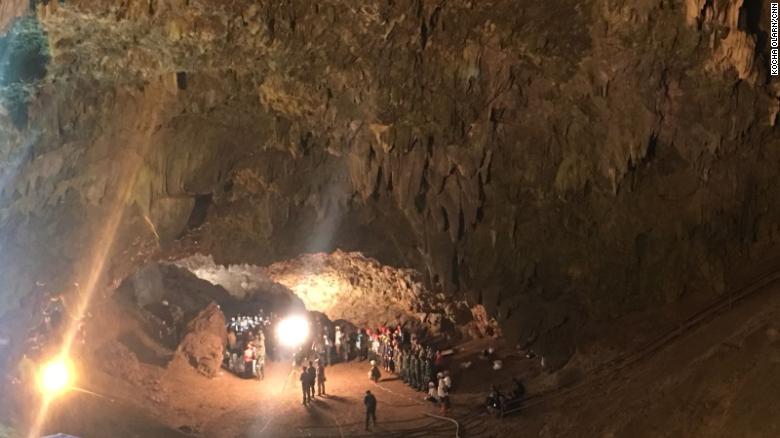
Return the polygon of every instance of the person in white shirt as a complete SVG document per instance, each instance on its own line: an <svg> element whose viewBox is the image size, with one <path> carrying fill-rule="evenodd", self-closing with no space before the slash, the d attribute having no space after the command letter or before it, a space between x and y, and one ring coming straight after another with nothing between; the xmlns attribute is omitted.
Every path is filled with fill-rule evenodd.
<svg viewBox="0 0 780 438"><path fill-rule="evenodd" d="M429 401L433 403L437 403L439 402L438 397L438 390L435 383L433 382L429 382L428 387L428 393L424 400Z"/></svg>
<svg viewBox="0 0 780 438"><path fill-rule="evenodd" d="M449 371L445 370L443 373L443 377L442 379L444 382L448 393L452 388L452 379L451 379Z"/></svg>
<svg viewBox="0 0 780 438"><path fill-rule="evenodd" d="M437 394L439 399L440 409L441 414L445 415L450 404L449 395L449 391L444 378L443 377L438 380L438 389Z"/></svg>

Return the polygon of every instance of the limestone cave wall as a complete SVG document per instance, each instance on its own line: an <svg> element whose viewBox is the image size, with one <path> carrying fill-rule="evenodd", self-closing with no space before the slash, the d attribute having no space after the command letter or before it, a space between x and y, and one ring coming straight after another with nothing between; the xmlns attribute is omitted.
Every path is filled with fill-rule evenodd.
<svg viewBox="0 0 780 438"><path fill-rule="evenodd" d="M118 3L95 0L38 3L34 12L46 33L51 57L45 78L31 84L25 124L2 114L0 220L2 257L3 309L11 309L31 291L63 287L83 276L97 248L112 242L104 284L121 277L147 259L202 252L220 262L264 265L312 251L356 250L387 264L418 269L430 288L483 304L513 338L533 340L557 358L572 353L581 324L676 299L688 291L725 292L730 273L773 248L780 235L778 168L780 149L775 127L780 91L766 73L768 2L747 0L651 0L515 1L504 0L276 1L134 0Z"/></svg>

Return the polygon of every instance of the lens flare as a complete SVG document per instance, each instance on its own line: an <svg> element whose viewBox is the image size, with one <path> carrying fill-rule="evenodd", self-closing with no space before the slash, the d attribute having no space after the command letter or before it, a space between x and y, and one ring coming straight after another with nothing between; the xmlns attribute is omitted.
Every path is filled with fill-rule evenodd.
<svg viewBox="0 0 780 438"><path fill-rule="evenodd" d="M310 329L308 320L305 316L296 315L294 316L290 316L279 321L275 331L277 340L283 345L287 347L294 348L299 346L308 338Z"/></svg>
<svg viewBox="0 0 780 438"><path fill-rule="evenodd" d="M43 365L40 369L38 379L39 389L45 396L55 396L65 391L71 387L73 378L73 368L71 363L65 359L57 358Z"/></svg>

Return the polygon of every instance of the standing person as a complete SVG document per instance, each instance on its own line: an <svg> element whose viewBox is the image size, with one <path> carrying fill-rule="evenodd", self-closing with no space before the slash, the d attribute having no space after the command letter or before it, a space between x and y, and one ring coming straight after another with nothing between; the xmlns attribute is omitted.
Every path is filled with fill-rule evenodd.
<svg viewBox="0 0 780 438"><path fill-rule="evenodd" d="M309 378L309 382L310 400L314 398L315 394L315 384L317 377L317 370L314 366L310 360L307 372Z"/></svg>
<svg viewBox="0 0 780 438"><path fill-rule="evenodd" d="M401 347L399 343L395 343L393 362L394 367L393 372L400 376L402 370L401 351Z"/></svg>
<svg viewBox="0 0 780 438"><path fill-rule="evenodd" d="M378 334L372 337L371 352L371 359L374 360L382 360L382 358L380 352L380 339Z"/></svg>
<svg viewBox="0 0 780 438"><path fill-rule="evenodd" d="M409 370L408 372L409 364L409 356L408 352L405 348L401 350L401 356L400 365L401 363L400 372L400 378L404 383L408 383L409 379Z"/></svg>
<svg viewBox="0 0 780 438"><path fill-rule="evenodd" d="M434 357L434 361L435 371L438 372L442 371L444 368L444 358L443 358L441 350L437 349L436 349Z"/></svg>
<svg viewBox="0 0 780 438"><path fill-rule="evenodd" d="M325 375L325 368L322 363L323 362L318 362L318 364L316 372L317 392L320 397L326 394L325 389L326 376Z"/></svg>
<svg viewBox="0 0 780 438"><path fill-rule="evenodd" d="M433 358L430 358L426 359L427 372L426 373L429 377L429 382L434 380L433 379L435 375L436 377L438 373L437 373ZM449 391L449 387L448 385L448 389Z"/></svg>
<svg viewBox="0 0 780 438"><path fill-rule="evenodd" d="M264 348L262 355L258 352L255 357L255 376L260 380L264 380L264 373L265 359Z"/></svg>
<svg viewBox="0 0 780 438"><path fill-rule="evenodd" d="M395 373L396 369L395 352L393 347L392 346L388 346L387 359L387 368L388 372L393 373Z"/></svg>
<svg viewBox="0 0 780 438"><path fill-rule="evenodd" d="M299 379L301 383L302 392L303 396L303 400L302 405L306 405L310 402L309 379L309 375L307 371L307 366L302 366L300 375Z"/></svg>
<svg viewBox="0 0 780 438"><path fill-rule="evenodd" d="M449 395L449 391L446 384L445 380L442 375L438 382L438 395L440 406L440 411L442 415L446 415L448 409L450 405Z"/></svg>
<svg viewBox="0 0 780 438"><path fill-rule="evenodd" d="M344 362L348 362L352 359L354 347L354 331L350 330L345 331L344 342Z"/></svg>
<svg viewBox="0 0 780 438"><path fill-rule="evenodd" d="M256 374L259 379L264 379L264 368L266 357L266 345L264 333L260 331L255 339L253 344L255 353L256 369Z"/></svg>
<svg viewBox="0 0 780 438"><path fill-rule="evenodd" d="M450 376L450 374L448 370L444 370L446 371L443 371L443 380L445 385L448 392L452 390L452 380ZM514 378L513 381L515 380Z"/></svg>
<svg viewBox="0 0 780 438"><path fill-rule="evenodd" d="M376 423L376 411L377 401L375 397L368 389L364 398L364 404L366 408L366 416L365 425L366 431L369 431L369 421L372 420L375 427Z"/></svg>
<svg viewBox="0 0 780 438"><path fill-rule="evenodd" d="M325 358L327 366L331 366L333 362L332 361L332 344L330 339L328 335L324 333L323 338L323 342L325 354Z"/></svg>
<svg viewBox="0 0 780 438"><path fill-rule="evenodd" d="M396 340L399 345L404 345L405 343L405 336L400 324L396 326Z"/></svg>
<svg viewBox="0 0 780 438"><path fill-rule="evenodd" d="M274 360L273 341L276 336L271 335L264 338L264 344L266 357L268 361ZM269 333L273 333L272 328L267 324L266 329Z"/></svg>
<svg viewBox="0 0 780 438"><path fill-rule="evenodd" d="M231 354L235 354L235 353L237 349L237 337L235 332L233 328L231 327L229 331L227 336L228 350Z"/></svg>
<svg viewBox="0 0 780 438"><path fill-rule="evenodd" d="M418 368L418 385L416 388L417 391L424 391L427 387L427 382L432 380L432 376L428 376L427 373L425 359L425 350L421 348L420 351L417 364Z"/></svg>
<svg viewBox="0 0 780 438"><path fill-rule="evenodd" d="M344 336L340 326L336 326L335 331L334 345L335 345L337 360L340 361L347 361L343 357L343 346Z"/></svg>
<svg viewBox="0 0 780 438"><path fill-rule="evenodd" d="M254 368L255 366L254 350L252 348L251 344L247 343L244 352L244 377L249 378L253 377L255 372Z"/></svg>
<svg viewBox="0 0 780 438"><path fill-rule="evenodd" d="M364 329L359 329L356 340L356 347L358 359L359 361L363 361L366 357L365 352L365 347L367 343L366 336Z"/></svg>
<svg viewBox="0 0 780 438"><path fill-rule="evenodd" d="M418 368L417 364L418 360L418 356L414 350L410 352L409 364L410 363L408 383L410 387L415 388L418 386Z"/></svg>
<svg viewBox="0 0 780 438"><path fill-rule="evenodd" d="M313 343L312 348L318 358L320 362L324 363L325 359L325 354L324 337L317 337Z"/></svg>

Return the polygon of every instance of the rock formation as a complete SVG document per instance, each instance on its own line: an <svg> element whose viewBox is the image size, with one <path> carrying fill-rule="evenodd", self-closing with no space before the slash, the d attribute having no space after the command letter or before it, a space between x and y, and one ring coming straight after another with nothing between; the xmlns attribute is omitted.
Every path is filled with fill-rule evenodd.
<svg viewBox="0 0 780 438"><path fill-rule="evenodd" d="M323 312L330 320L343 319L359 326L374 327L407 323L433 323L432 317L439 320L445 315L452 323L460 316L464 324L471 319L467 304L448 303L443 296L437 298L420 282L419 273L410 269L398 269L381 265L375 260L369 259L358 253L346 253L337 251L331 254L308 254L287 261L275 263L268 268L269 277L293 290L304 303L307 309ZM441 324L430 324L436 328Z"/></svg>
<svg viewBox="0 0 780 438"><path fill-rule="evenodd" d="M2 308L12 308L39 283L62 288L107 259L102 285L123 277L148 259L204 252L220 263L266 265L305 254L331 250L359 251L388 265L417 269L430 289L482 306L512 338L537 342L539 351L565 357L574 349L581 324L676 299L688 291L725 292L732 272L762 256L780 240L779 144L775 126L780 88L766 76L766 19L761 2L680 0L494 1L276 1L134 0L118 3L94 0L39 3L36 12L52 55L45 77L25 85L28 97L14 106L28 117L0 116L2 267Z"/></svg>
<svg viewBox="0 0 780 438"><path fill-rule="evenodd" d="M224 349L227 343L227 335L224 315L216 304L212 303L190 322L187 327L187 331L176 352L173 360L184 360L202 374L208 377L215 377L221 366Z"/></svg>
<svg viewBox="0 0 780 438"><path fill-rule="evenodd" d="M443 325L450 328L470 322L473 318L468 304L431 291L423 284L419 271L387 266L356 252L348 253L338 250L331 253L307 254L264 267L245 264L225 266L217 265L210 256L196 255L176 261L176 265L186 268L202 279L223 287L240 300L239 305L259 301L263 303L261 308L281 314L304 309L320 313L330 321L342 320L361 327L375 327L400 324L425 325L429 330L440 331ZM484 321L478 321L477 326L485 326ZM455 330L447 330L451 335Z"/></svg>

